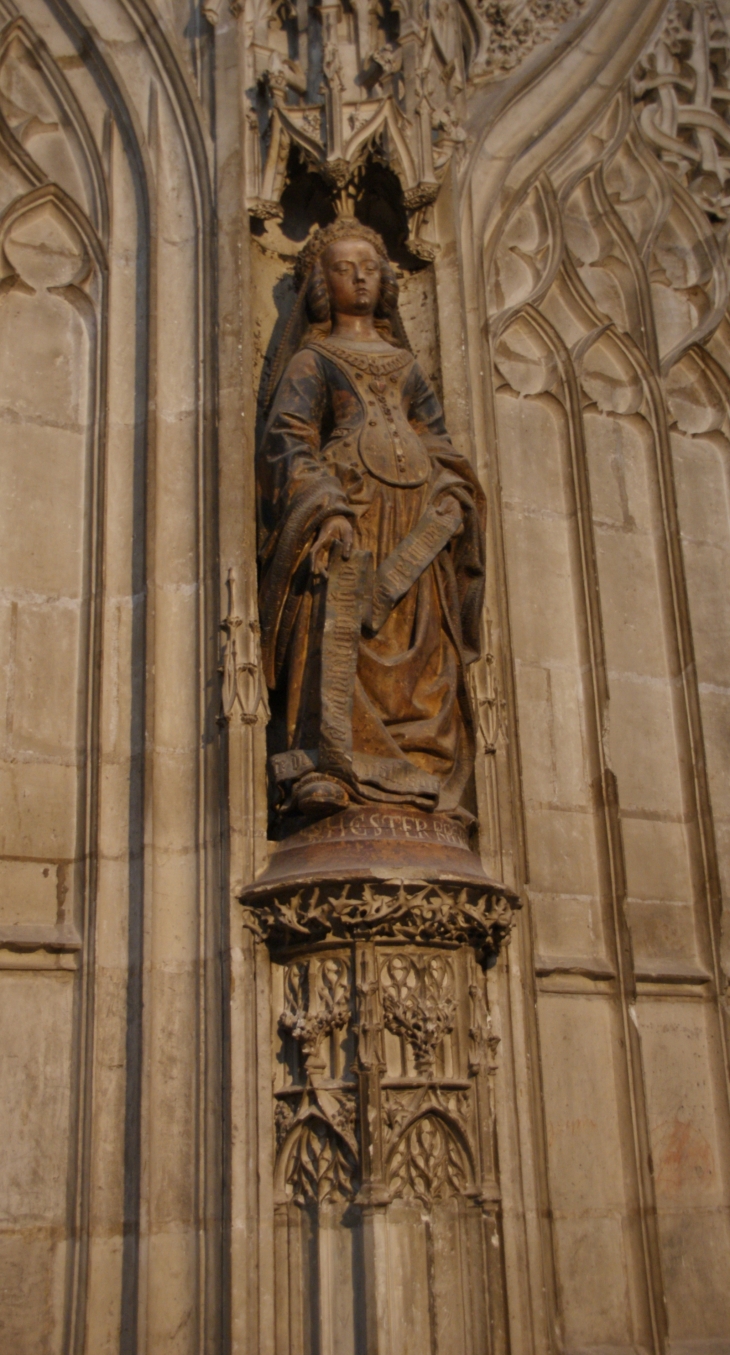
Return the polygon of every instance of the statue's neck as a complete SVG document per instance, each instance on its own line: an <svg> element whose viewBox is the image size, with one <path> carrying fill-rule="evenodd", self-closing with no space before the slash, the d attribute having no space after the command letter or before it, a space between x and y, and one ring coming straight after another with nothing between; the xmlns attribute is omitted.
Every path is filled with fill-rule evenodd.
<svg viewBox="0 0 730 1355"><path fill-rule="evenodd" d="M374 337L365 339L356 339L350 335L344 336L329 335L324 342L333 344L342 351L351 353L372 354L388 353L392 354L395 346L389 343L376 333Z"/></svg>
<svg viewBox="0 0 730 1355"><path fill-rule="evenodd" d="M376 329L372 315L353 315L335 314L331 331L331 337L344 341L369 342L378 341L380 337Z"/></svg>

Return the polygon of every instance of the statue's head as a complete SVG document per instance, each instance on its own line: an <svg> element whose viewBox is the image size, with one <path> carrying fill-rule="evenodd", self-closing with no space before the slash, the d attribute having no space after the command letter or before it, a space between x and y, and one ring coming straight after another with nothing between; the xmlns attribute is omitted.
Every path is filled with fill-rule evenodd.
<svg viewBox="0 0 730 1355"><path fill-rule="evenodd" d="M330 226L318 231L302 252L299 263L301 281L306 288L306 303L311 319L318 324L328 323L335 314L375 315L387 320L397 308L398 286L381 237L374 231L351 218L340 218Z"/></svg>
<svg viewBox="0 0 730 1355"><path fill-rule="evenodd" d="M376 331L394 346L406 349L410 347L398 311L398 284L383 241L379 234L352 218L341 217L325 228L317 230L301 251L297 259L295 274L298 296L271 369L269 380L265 388L264 408L269 408L283 371L304 338L312 333L327 334L334 313L373 314Z"/></svg>

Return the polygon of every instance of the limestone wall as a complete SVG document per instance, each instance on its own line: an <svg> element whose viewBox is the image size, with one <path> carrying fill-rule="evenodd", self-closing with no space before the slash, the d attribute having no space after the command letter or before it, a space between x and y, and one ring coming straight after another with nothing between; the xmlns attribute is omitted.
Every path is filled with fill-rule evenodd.
<svg viewBox="0 0 730 1355"><path fill-rule="evenodd" d="M727 890L730 886L730 363L728 225L730 17L724 0L599 0L391 7L147 4L142 0L0 0L0 1071L0 1349L24 1354L363 1355L355 1318L283 1345L277 1327L272 1064L280 974L242 920L239 892L266 863L265 716L257 654L253 466L260 383L291 311L293 259L310 229L342 208L343 181L370 166L347 206L385 232L399 274L404 328L441 394L454 443L473 459L488 496L488 602L472 690L481 728L475 792L483 863L524 901L511 943L487 978L501 1216L485 1352L730 1352ZM358 1315L358 1281L335 1254L322 1283L351 1286L341 1312ZM429 1335L432 1355L461 1355L466 1327ZM325 147L310 112L321 98L341 138ZM384 1321L377 1352L404 1355ZM393 1313L408 1304L393 1272Z"/></svg>

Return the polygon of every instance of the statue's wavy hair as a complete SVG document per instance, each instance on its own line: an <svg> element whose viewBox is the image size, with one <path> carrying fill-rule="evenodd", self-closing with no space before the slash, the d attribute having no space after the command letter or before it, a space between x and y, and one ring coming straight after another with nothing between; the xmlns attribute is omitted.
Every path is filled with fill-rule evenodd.
<svg viewBox="0 0 730 1355"><path fill-rule="evenodd" d="M380 258L381 278L380 296L374 319L376 329L383 339L397 347L411 349L398 310L398 283L381 236L355 219L340 217L330 225L317 231L301 251L295 266L295 278L298 288L297 298L273 363L266 391L265 406L269 407L286 366L296 351L312 338L327 336L331 327L330 305L321 257L329 245L340 240L353 238L368 241Z"/></svg>

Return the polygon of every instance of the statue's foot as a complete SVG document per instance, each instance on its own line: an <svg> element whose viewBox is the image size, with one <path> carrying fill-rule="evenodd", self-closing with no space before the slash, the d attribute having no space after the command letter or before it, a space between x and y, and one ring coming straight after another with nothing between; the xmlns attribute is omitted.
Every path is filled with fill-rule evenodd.
<svg viewBox="0 0 730 1355"><path fill-rule="evenodd" d="M294 792L293 803L294 807L300 814L310 816L325 815L347 808L350 802L346 788L341 782L329 777L315 774L299 783Z"/></svg>

